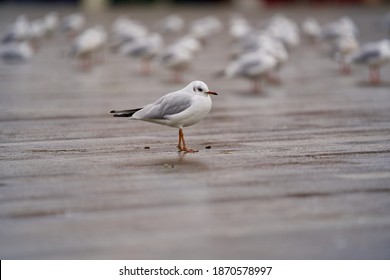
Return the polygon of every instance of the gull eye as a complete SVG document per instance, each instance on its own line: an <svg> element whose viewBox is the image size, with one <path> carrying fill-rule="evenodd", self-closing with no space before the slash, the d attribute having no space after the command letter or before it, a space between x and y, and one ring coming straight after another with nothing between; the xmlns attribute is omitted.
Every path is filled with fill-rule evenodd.
<svg viewBox="0 0 390 280"><path fill-rule="evenodd" d="M202 92L203 91L202 88L201 89L199 86L198 91Z"/></svg>

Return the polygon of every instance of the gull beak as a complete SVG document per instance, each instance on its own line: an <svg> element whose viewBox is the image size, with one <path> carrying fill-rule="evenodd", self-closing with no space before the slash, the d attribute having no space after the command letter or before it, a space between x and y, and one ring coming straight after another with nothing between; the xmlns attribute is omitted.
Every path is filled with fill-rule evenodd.
<svg viewBox="0 0 390 280"><path fill-rule="evenodd" d="M211 91L208 91L204 93L207 93L205 94L214 95L219 95L215 92Z"/></svg>

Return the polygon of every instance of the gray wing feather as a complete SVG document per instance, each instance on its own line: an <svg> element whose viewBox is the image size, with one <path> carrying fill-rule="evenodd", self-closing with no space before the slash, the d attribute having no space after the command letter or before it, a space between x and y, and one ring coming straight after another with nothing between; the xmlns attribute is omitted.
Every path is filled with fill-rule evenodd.
<svg viewBox="0 0 390 280"><path fill-rule="evenodd" d="M172 53L168 53L162 56L162 61L163 63L167 63L174 58L174 54Z"/></svg>
<svg viewBox="0 0 390 280"><path fill-rule="evenodd" d="M190 96L184 93L178 94L176 92L173 94L169 94L162 97L154 103L146 106L142 111L142 119L166 119L170 116L180 113L190 107L192 103Z"/></svg>
<svg viewBox="0 0 390 280"><path fill-rule="evenodd" d="M146 51L147 53L148 47L146 46L139 46L131 50L130 51L130 55L135 56L139 56L145 53Z"/></svg>
<svg viewBox="0 0 390 280"><path fill-rule="evenodd" d="M252 73L254 69L255 69L261 66L261 62L258 60L253 60L255 61L250 61L243 64L240 70L240 74L243 75L248 75Z"/></svg>
<svg viewBox="0 0 390 280"><path fill-rule="evenodd" d="M9 33L7 34L3 37L1 41L3 42L1 43L7 43L12 42L16 40L15 35L13 33Z"/></svg>
<svg viewBox="0 0 390 280"><path fill-rule="evenodd" d="M362 53L356 56L353 60L355 63L363 63L367 62L372 59L378 58L380 55L380 51L378 50L370 50L368 51L362 52Z"/></svg>

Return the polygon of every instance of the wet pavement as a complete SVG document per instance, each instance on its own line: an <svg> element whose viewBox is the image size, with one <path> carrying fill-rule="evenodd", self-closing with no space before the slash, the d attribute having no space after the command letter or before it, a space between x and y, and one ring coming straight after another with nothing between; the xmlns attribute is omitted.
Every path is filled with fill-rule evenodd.
<svg viewBox="0 0 390 280"><path fill-rule="evenodd" d="M368 82L368 69L355 67L351 76L340 76L336 64L323 54L323 48L303 44L292 52L290 60L281 73L282 85L265 85L265 93L256 95L249 92L250 86L246 80L214 79L213 74L227 64L230 44L225 25L231 13L228 9L191 10L186 8L176 11L192 19L215 12L223 21L226 29L209 41L204 52L198 54L182 85L170 83L170 74L156 64L152 76L140 76L136 61L108 53L104 62L88 72L79 71L76 62L64 57L70 43L60 34L43 42L37 55L26 64L0 64L0 258L8 259L258 259L389 259L390 252L390 66L383 67L384 85L372 87ZM184 129L187 145L200 151L194 154L180 154L176 151L177 129L152 124L112 118L108 112L113 109L137 108L185 85L192 80L203 80L220 95L213 97L213 107L209 116L197 125ZM381 9L321 9L323 10L299 9L283 10L284 14L299 22L309 13L324 23L346 14L354 19L361 30L359 41L382 39L384 32L378 26L378 19L383 13ZM150 27L169 10L129 9L129 15L142 20ZM0 8L0 31L4 29L23 9ZM102 22L107 28L116 16L127 11L115 10L103 15L89 15L88 23ZM276 10L246 15L254 22L272 15ZM44 9L24 10L31 17L44 15ZM72 10L62 8L59 12L63 16Z"/></svg>

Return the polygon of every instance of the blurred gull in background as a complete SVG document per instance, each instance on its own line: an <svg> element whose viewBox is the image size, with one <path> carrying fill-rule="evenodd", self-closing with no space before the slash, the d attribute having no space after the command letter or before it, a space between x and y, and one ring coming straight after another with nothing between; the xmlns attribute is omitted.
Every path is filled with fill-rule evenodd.
<svg viewBox="0 0 390 280"><path fill-rule="evenodd" d="M2 43L17 42L25 41L30 39L30 26L27 17L24 15L19 15L14 23L6 30L6 34L2 37Z"/></svg>
<svg viewBox="0 0 390 280"><path fill-rule="evenodd" d="M368 43L362 46L360 50L355 53L350 59L352 63L359 64L364 64L369 66L370 72L370 80L371 84L378 85L381 83L380 70L381 65L385 64L390 62L390 39L385 39L380 41Z"/></svg>
<svg viewBox="0 0 390 280"><path fill-rule="evenodd" d="M127 55L133 57L141 59L141 64L140 73L144 75L149 75L151 72L151 68L150 64L153 58L154 58L162 52L163 44L163 40L160 34L156 33L153 33L145 37L141 37L133 41L126 43L119 47L119 53L123 55Z"/></svg>
<svg viewBox="0 0 390 280"><path fill-rule="evenodd" d="M56 12L49 12L43 19L45 24L46 30L46 34L49 36L53 35L53 34L58 27L59 22L59 18Z"/></svg>
<svg viewBox="0 0 390 280"><path fill-rule="evenodd" d="M216 74L219 76L224 76L228 78L241 77L251 80L253 84L252 93L258 93L262 92L261 86L261 82L263 78L270 74L272 70L274 70L277 64L276 58L264 50L260 49L260 50L240 56L238 59L232 62L222 71Z"/></svg>
<svg viewBox="0 0 390 280"><path fill-rule="evenodd" d="M84 16L82 14L78 13L74 13L65 17L62 21L61 27L62 31L66 33L68 37L74 37L78 35L84 27L86 21Z"/></svg>
<svg viewBox="0 0 390 280"><path fill-rule="evenodd" d="M267 34L281 41L284 45L287 51L289 52L300 44L300 37L298 25L293 21L282 15L275 15L270 21L266 29Z"/></svg>
<svg viewBox="0 0 390 280"><path fill-rule="evenodd" d="M339 38L348 34L354 35L356 38L358 35L358 29L353 21L348 17L344 16L338 20L329 23L323 27L322 32L321 38L323 39L331 44Z"/></svg>
<svg viewBox="0 0 390 280"><path fill-rule="evenodd" d="M11 42L6 44L0 45L0 57L4 60L8 62L14 62L25 61L29 59L33 56L34 52L31 46L26 42Z"/></svg>
<svg viewBox="0 0 390 280"><path fill-rule="evenodd" d="M80 67L84 70L88 70L92 67L93 60L103 49L105 45L107 38L107 34L102 26L95 26L97 27L87 29L81 33L78 37L76 37L71 47L70 54L75 57L78 58L81 63Z"/></svg>
<svg viewBox="0 0 390 280"><path fill-rule="evenodd" d="M29 37L32 47L36 50L40 47L41 41L46 35L47 33L47 28L44 20L42 19L37 19L35 20L30 22L30 26Z"/></svg>
<svg viewBox="0 0 390 280"><path fill-rule="evenodd" d="M140 23L123 16L119 16L114 22L112 26L112 40L111 47L114 51L119 49L122 45L136 41L147 36L149 32L147 28Z"/></svg>
<svg viewBox="0 0 390 280"><path fill-rule="evenodd" d="M160 29L162 33L167 35L172 34L176 34L183 30L184 26L184 19L178 15L174 14L173 14L164 18L156 24L158 24L159 31Z"/></svg>
<svg viewBox="0 0 390 280"><path fill-rule="evenodd" d="M183 71L187 70L194 56L194 52L189 49L181 44L173 44L168 46L162 54L161 58L161 62L162 66L172 71L174 75L172 81L178 83L182 81L182 77Z"/></svg>
<svg viewBox="0 0 390 280"><path fill-rule="evenodd" d="M359 49L359 44L354 34L350 33L347 33L336 39L333 45L333 55L335 59L339 62L340 66L340 73L343 74L349 74L351 71L350 61L349 57L355 52Z"/></svg>
<svg viewBox="0 0 390 280"><path fill-rule="evenodd" d="M207 16L193 21L190 28L190 35L191 35L197 39L203 44L206 44L208 38L218 33L222 28L222 24L218 18L214 16Z"/></svg>
<svg viewBox="0 0 390 280"><path fill-rule="evenodd" d="M301 27L303 35L306 37L307 41L311 43L315 43L320 39L322 30L320 25L316 19L312 17L308 17L302 22Z"/></svg>
<svg viewBox="0 0 390 280"><path fill-rule="evenodd" d="M245 37L249 37L252 33L252 28L248 21L242 16L240 15L233 15L233 16L230 20L230 27L229 29L230 35L235 42L239 42Z"/></svg>
<svg viewBox="0 0 390 280"><path fill-rule="evenodd" d="M180 38L175 42L167 47L164 51L161 56L161 62L162 66L172 71L174 75L172 81L177 83L181 82L182 78L183 71L187 70L195 55L197 53L203 48L201 44L196 37L195 38L192 33Z"/></svg>

